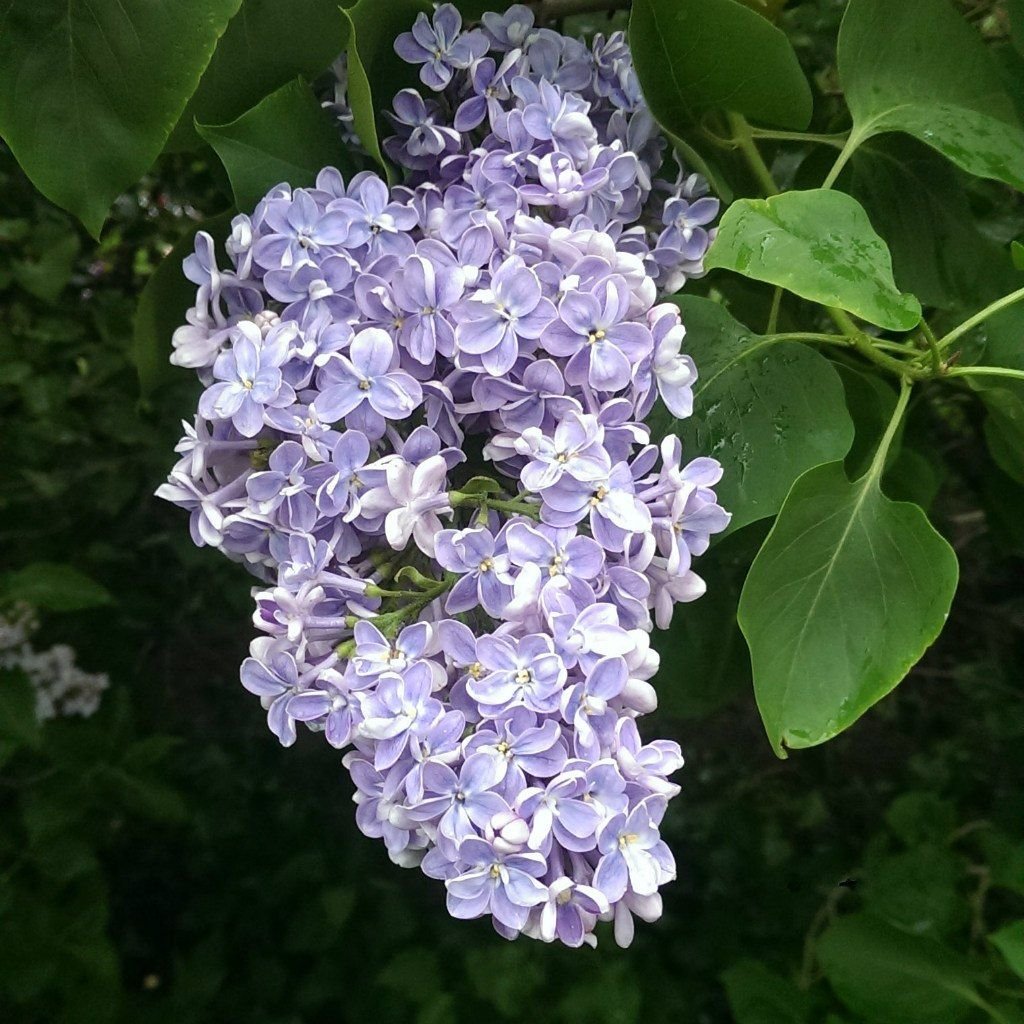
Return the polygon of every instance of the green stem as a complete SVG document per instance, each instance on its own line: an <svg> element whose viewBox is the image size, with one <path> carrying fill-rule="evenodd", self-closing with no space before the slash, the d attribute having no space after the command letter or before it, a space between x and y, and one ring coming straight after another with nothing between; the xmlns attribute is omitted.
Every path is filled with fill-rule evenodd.
<svg viewBox="0 0 1024 1024"><path fill-rule="evenodd" d="M821 186L824 189L831 189L838 177L860 143L860 139L851 134L847 139Z"/></svg>
<svg viewBox="0 0 1024 1024"><path fill-rule="evenodd" d="M454 508L470 504L479 508L486 504L488 508L514 515L518 514L527 516L534 519L539 519L540 511L539 506L520 499L506 500L496 499L487 494L475 494L453 491L448 494L449 504Z"/></svg>
<svg viewBox="0 0 1024 1024"><path fill-rule="evenodd" d="M809 332L785 332L764 335L774 341L796 341L814 343L814 342L846 346L850 344L847 335L837 335Z"/></svg>
<svg viewBox="0 0 1024 1024"><path fill-rule="evenodd" d="M586 13L608 13L627 8L632 0L532 0L531 6L537 8L541 23L550 23L569 16Z"/></svg>
<svg viewBox="0 0 1024 1024"><path fill-rule="evenodd" d="M444 578L425 590L408 604L392 611L369 618L385 636L392 636L404 622L417 614L452 587L459 577L453 573L446 573ZM361 618L350 615L345 624L353 628ZM349 648L351 641L340 645L336 649L341 656Z"/></svg>
<svg viewBox="0 0 1024 1024"><path fill-rule="evenodd" d="M845 333L850 343L859 353L872 362L902 378L917 380L927 379L933 375L930 371L895 358L879 350L868 335L859 329L850 316L844 311L837 308L830 308L829 312L833 320Z"/></svg>
<svg viewBox="0 0 1024 1024"><path fill-rule="evenodd" d="M1021 288L997 300L978 312L942 337L938 342L940 350L946 348L965 334L995 314L1019 301L1024 298L1024 288Z"/></svg>
<svg viewBox="0 0 1024 1024"><path fill-rule="evenodd" d="M767 196L777 195L779 191L770 170L761 155L753 139L751 126L742 115L730 112L726 115L733 137L733 141L743 155L747 163L762 189Z"/></svg>
<svg viewBox="0 0 1024 1024"><path fill-rule="evenodd" d="M940 375L944 372L945 368L938 342L934 333L927 321L922 318L921 323L921 332L927 344L931 357L932 365L935 375Z"/></svg>
<svg viewBox="0 0 1024 1024"><path fill-rule="evenodd" d="M752 127L751 134L754 139L818 143L842 149L848 137L848 133L825 134L784 131L775 131Z"/></svg>
<svg viewBox="0 0 1024 1024"><path fill-rule="evenodd" d="M771 334L776 331L778 318L779 316L783 290L780 286L776 286L774 290L773 297L765 334Z"/></svg>
<svg viewBox="0 0 1024 1024"><path fill-rule="evenodd" d="M912 382L905 377L901 381L901 386L898 400L889 423L872 460L868 475L880 476L885 464L888 452L908 405L912 388Z"/></svg>
<svg viewBox="0 0 1024 1024"><path fill-rule="evenodd" d="M1011 379L1024 380L1024 370L1003 367L987 366L969 366L952 369L948 371L948 376L953 377L982 375L1007 377Z"/></svg>

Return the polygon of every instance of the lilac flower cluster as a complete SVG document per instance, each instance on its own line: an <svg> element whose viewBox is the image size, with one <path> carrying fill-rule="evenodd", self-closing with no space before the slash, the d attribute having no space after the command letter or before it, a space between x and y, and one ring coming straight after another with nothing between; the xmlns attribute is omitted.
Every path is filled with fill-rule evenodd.
<svg viewBox="0 0 1024 1024"><path fill-rule="evenodd" d="M392 860L444 881L450 913L464 919L490 914L498 933L591 945L597 919L614 919L617 942L630 942L634 915L652 921L662 912L658 888L675 876L675 861L658 832L682 757L674 741L642 742L635 719L655 708L652 625L668 626L675 603L697 599L705 588L690 563L729 522L712 491L722 469L707 457L685 462L674 434L653 445L644 420L659 397L677 418L690 415L696 368L682 349L685 333L677 307L655 299L699 272L717 206L698 177L682 175L672 187L653 178L664 146L646 109L621 33L588 45L534 26L530 9L516 6L464 32L458 11L446 4L396 40L396 52L417 66L431 97L407 89L396 96L386 151L409 173L406 185L390 188L371 172L346 181L328 167L309 190L277 185L250 214L235 217L224 268L204 233L183 266L198 295L175 339L174 363L197 369L206 390L177 450L181 457L159 494L190 511L192 538L243 563L266 584L255 591L257 637L240 671L244 687L261 698L271 730L287 747L302 723L340 749L355 786L359 828L384 841Z"/></svg>

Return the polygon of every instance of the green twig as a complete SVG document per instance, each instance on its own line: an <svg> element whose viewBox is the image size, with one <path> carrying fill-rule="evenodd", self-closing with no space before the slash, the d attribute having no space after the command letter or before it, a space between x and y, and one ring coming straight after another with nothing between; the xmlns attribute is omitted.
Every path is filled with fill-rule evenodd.
<svg viewBox="0 0 1024 1024"><path fill-rule="evenodd" d="M488 508L514 515L518 514L527 516L534 519L539 519L540 511L539 506L524 499L500 500L488 494L481 494L453 491L448 494L449 503L453 508L468 505L480 508L484 506Z"/></svg>
<svg viewBox="0 0 1024 1024"><path fill-rule="evenodd" d="M838 155L836 160L823 182L821 188L830 189L835 183L840 174L860 143L861 139L851 134L847 139Z"/></svg>
<svg viewBox="0 0 1024 1024"><path fill-rule="evenodd" d="M931 371L893 357L880 350L869 336L859 328L846 312L837 308L830 308L829 313L834 321L846 335L850 344L862 355L870 361L902 378L917 380L928 379L933 375Z"/></svg>
<svg viewBox="0 0 1024 1024"><path fill-rule="evenodd" d="M816 143L833 146L840 149L844 148L849 132L830 134L810 133L786 131L777 131L751 127L751 134L754 139L761 139L775 141L786 141Z"/></svg>
<svg viewBox="0 0 1024 1024"><path fill-rule="evenodd" d="M932 366L935 375L940 375L945 371L945 367L937 340L935 335L927 321L922 318L921 323L921 331L929 350L931 356Z"/></svg>
<svg viewBox="0 0 1024 1024"><path fill-rule="evenodd" d="M776 330L779 316L783 290L780 286L776 286L774 292L766 329L766 334L773 334Z"/></svg>
<svg viewBox="0 0 1024 1024"><path fill-rule="evenodd" d="M1024 287L1002 297L972 316L942 337L937 343L940 350L945 349L958 339L995 314L1019 301L1024 298Z"/></svg>
<svg viewBox="0 0 1024 1024"><path fill-rule="evenodd" d="M768 334L764 336L775 341L795 341L813 343L821 343L845 346L849 346L849 338L844 334L838 335L810 332L785 332Z"/></svg>
<svg viewBox="0 0 1024 1024"><path fill-rule="evenodd" d="M537 10L539 20L542 24L554 22L566 17L580 14L593 13L609 13L630 7L631 0L531 0L530 5Z"/></svg>
<svg viewBox="0 0 1024 1024"><path fill-rule="evenodd" d="M974 376L997 376L1020 380L1024 380L1024 370L1002 367L981 365L983 366L973 366L961 367L949 370L947 375L951 377Z"/></svg>
<svg viewBox="0 0 1024 1024"><path fill-rule="evenodd" d="M762 157L753 139L751 127L742 115L730 112L726 115L728 123L733 135L733 142L742 154L766 196L776 195L779 191L769 168Z"/></svg>

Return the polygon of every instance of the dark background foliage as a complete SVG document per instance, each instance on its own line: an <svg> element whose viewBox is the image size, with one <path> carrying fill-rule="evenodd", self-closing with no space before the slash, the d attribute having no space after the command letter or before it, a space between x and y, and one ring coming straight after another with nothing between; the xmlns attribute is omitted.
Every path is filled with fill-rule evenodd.
<svg viewBox="0 0 1024 1024"><path fill-rule="evenodd" d="M709 596L679 611L677 627L662 637L661 708L646 731L679 738L689 759L665 831L680 863L680 880L665 889L665 916L623 952L605 935L597 952L499 940L486 922L452 922L437 883L389 864L383 846L359 835L338 753L313 742L282 751L236 677L250 635L248 581L236 567L189 542L183 514L153 499L198 386L184 373L156 375L134 345L132 321L140 290L170 246L228 203L230 187L212 155L165 154L139 186L119 199L99 243L38 194L0 144L0 604L28 598L41 610L39 645L70 642L87 670L109 672L112 682L95 717L35 724L21 678L0 672L0 1019L12 1022L171 1022L488 1021L806 1024L1024 1021L1024 936L1024 706L1024 535L1021 486L984 458L984 419L968 395L925 390L905 427L923 456L888 472L888 485L923 503L960 558L961 582L943 636L895 693L832 742L776 760L754 705L747 654L735 622L737 591L766 526L755 523L723 540L702 561ZM878 185L887 139L853 166L854 190L888 189L899 283L921 295L986 289L977 254L1023 233L1019 197L1001 185L972 184L908 139L894 144L927 181L927 195L900 182ZM836 95L834 43L842 2L812 0L788 5L782 21L815 88L818 120L827 121ZM698 284L749 324L764 323L772 290L718 273ZM1003 5L979 2L961 5L1015 73ZM914 277L914 225L943 216L953 225L937 242L943 260ZM864 415L863 375L851 368L843 382L854 419ZM801 153L788 170L798 180L815 158ZM980 227L966 243L957 233L967 216Z"/></svg>

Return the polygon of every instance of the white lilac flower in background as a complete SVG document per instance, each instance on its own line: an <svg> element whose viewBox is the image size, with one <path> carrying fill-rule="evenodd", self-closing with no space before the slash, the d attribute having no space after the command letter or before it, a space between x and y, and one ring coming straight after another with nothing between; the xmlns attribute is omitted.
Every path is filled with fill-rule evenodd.
<svg viewBox="0 0 1024 1024"><path fill-rule="evenodd" d="M22 672L34 691L36 719L41 722L58 717L89 717L98 710L103 692L110 686L107 674L85 672L77 664L75 650L66 644L53 645L45 649L38 649L31 640L38 628L34 610L21 603L0 617L0 670L14 670Z"/></svg>

